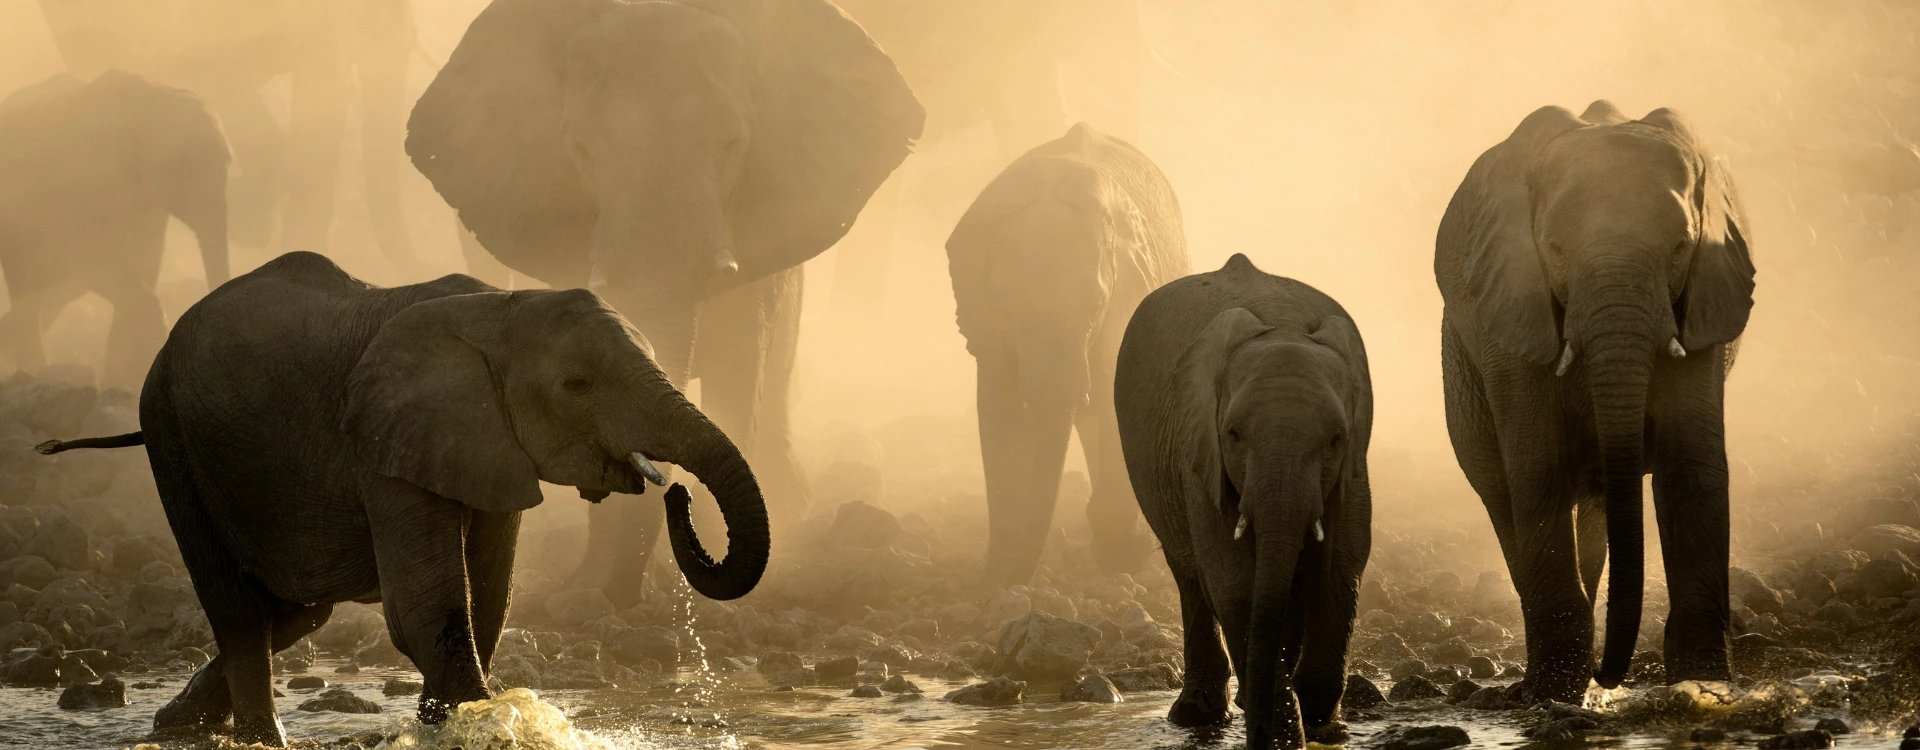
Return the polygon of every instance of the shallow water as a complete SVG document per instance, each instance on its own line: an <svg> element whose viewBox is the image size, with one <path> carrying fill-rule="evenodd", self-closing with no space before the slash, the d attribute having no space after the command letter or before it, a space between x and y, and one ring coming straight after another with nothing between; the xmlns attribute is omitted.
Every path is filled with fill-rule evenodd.
<svg viewBox="0 0 1920 750"><path fill-rule="evenodd" d="M380 704L386 713L375 715L308 713L294 708L318 691L290 691L277 702L290 740L322 743L369 730L395 737L386 745L396 750L440 750L461 743L469 750L492 750L475 739L508 728L519 742L496 746L562 750L742 750L750 748L811 748L823 750L893 750L913 748L1239 748L1243 739L1239 726L1196 732L1171 726L1163 718L1174 691L1129 694L1127 702L1111 705L1063 702L1042 690L1023 705L1004 708L959 707L937 698L960 684L931 678L914 678L926 692L922 699L850 698L844 688L773 689L755 674L722 675L705 707L686 707L696 689L665 686L634 690L560 691L509 696L462 708L475 720L449 722L463 727L464 744L413 724L416 697L382 697L380 687L389 676L419 678L415 673L370 669L355 675L335 675L327 662L311 672ZM63 711L55 707L56 690L0 689L0 748L127 748L144 741L154 711L177 691L185 676L138 675L128 683L165 680L159 688L129 689L129 707L102 711ZM1355 746L1365 746L1369 737L1395 725L1451 724L1467 729L1476 747L1524 746L1522 713L1469 711L1429 702L1364 715L1352 721ZM1631 748L1691 748L1688 722L1605 741L1611 746ZM1898 742L1895 727L1856 726L1856 734L1841 736L1840 747L1885 747ZM162 742L169 750L210 744L175 741ZM568 720L577 731L570 737L559 728ZM1733 746L1754 744L1735 732ZM700 675L689 669L680 676L689 683ZM1837 707L1815 715L1845 715ZM715 713L726 726L709 726Z"/></svg>

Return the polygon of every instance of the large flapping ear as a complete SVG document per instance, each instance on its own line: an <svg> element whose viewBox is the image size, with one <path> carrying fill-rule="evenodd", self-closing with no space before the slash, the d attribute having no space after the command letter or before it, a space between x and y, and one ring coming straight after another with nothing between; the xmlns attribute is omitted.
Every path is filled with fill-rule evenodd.
<svg viewBox="0 0 1920 750"><path fill-rule="evenodd" d="M1348 411L1349 427L1354 433L1353 448L1364 453L1373 417L1372 393L1368 360L1360 334L1353 322L1343 315L1330 315L1321 319L1315 329L1308 334L1310 338L1338 353L1348 367Z"/></svg>
<svg viewBox="0 0 1920 750"><path fill-rule="evenodd" d="M1225 471L1224 454L1219 443L1220 422L1224 415L1227 394L1226 370L1234 350L1249 341L1274 329L1245 308L1237 307L1219 313L1204 328L1175 364L1179 375L1176 412L1181 420L1176 438L1181 445L1191 446L1187 470L1192 486L1207 489L1216 505L1223 502L1219 477Z"/></svg>
<svg viewBox="0 0 1920 750"><path fill-rule="evenodd" d="M1725 164L1705 150L1687 119L1676 111L1663 108L1649 113L1642 121L1667 129L1694 154L1696 181L1694 188L1695 208L1699 223L1698 240L1678 305L1681 346L1690 351L1736 340L1745 329L1753 304L1756 270L1751 258L1745 227L1744 211Z"/></svg>
<svg viewBox="0 0 1920 750"><path fill-rule="evenodd" d="M1435 272L1444 300L1466 325L1478 326L1479 333L1516 356L1543 366L1551 364L1562 348L1553 295L1536 242L1533 220L1534 205L1529 184L1530 172L1554 139L1585 124L1561 107L1544 107L1530 114L1506 140L1485 152L1474 164L1453 197L1441 221L1436 243Z"/></svg>
<svg viewBox="0 0 1920 750"><path fill-rule="evenodd" d="M890 58L859 25L827 0L688 0L722 15L734 25L754 56L753 104L755 121L747 158L728 209L743 280L795 265L824 252L845 234L872 194L904 160L924 127L925 112Z"/></svg>
<svg viewBox="0 0 1920 750"><path fill-rule="evenodd" d="M494 344L506 322L511 293L486 292L445 297L415 304L390 319L374 337L349 376L342 428L376 464L378 471L481 510L499 512L526 510L541 502L536 467L517 441L494 372L484 351Z"/></svg>
<svg viewBox="0 0 1920 750"><path fill-rule="evenodd" d="M405 147L412 160L488 251L516 269L558 286L573 286L585 280L565 278L578 256L568 248L586 248L597 216L597 205L567 152L563 77L567 42L577 29L615 5L615 0L496 0L481 12L413 108Z"/></svg>

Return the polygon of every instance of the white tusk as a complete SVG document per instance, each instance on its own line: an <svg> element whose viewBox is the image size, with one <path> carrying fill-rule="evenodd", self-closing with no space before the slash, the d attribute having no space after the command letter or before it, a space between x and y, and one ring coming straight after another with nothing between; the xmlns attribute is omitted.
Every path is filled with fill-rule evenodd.
<svg viewBox="0 0 1920 750"><path fill-rule="evenodd" d="M602 290L607 286L607 276L604 264L596 261L591 265L587 285L588 289L597 293Z"/></svg>
<svg viewBox="0 0 1920 750"><path fill-rule="evenodd" d="M1667 348L1667 352L1671 357L1678 358L1683 358L1687 355L1687 351L1676 338L1671 338Z"/></svg>
<svg viewBox="0 0 1920 750"><path fill-rule="evenodd" d="M649 482L657 486L663 486L667 483L665 475L661 472L639 453L634 451L629 457L631 465Z"/></svg>
<svg viewBox="0 0 1920 750"><path fill-rule="evenodd" d="M1324 542L1325 536L1321 521L1317 520L1316 521L1313 528L1316 542Z"/></svg>
<svg viewBox="0 0 1920 750"><path fill-rule="evenodd" d="M722 274L729 275L737 273L739 269L737 261L730 250L722 248L719 252L715 259L715 271Z"/></svg>
<svg viewBox="0 0 1920 750"><path fill-rule="evenodd" d="M1574 352L1570 342L1567 342L1564 347L1555 369L1555 376L1564 376L1573 361L1574 356Z"/></svg>
<svg viewBox="0 0 1920 750"><path fill-rule="evenodd" d="M1248 526L1248 519L1243 513L1240 517L1234 530L1233 537L1236 540L1241 540Z"/></svg>

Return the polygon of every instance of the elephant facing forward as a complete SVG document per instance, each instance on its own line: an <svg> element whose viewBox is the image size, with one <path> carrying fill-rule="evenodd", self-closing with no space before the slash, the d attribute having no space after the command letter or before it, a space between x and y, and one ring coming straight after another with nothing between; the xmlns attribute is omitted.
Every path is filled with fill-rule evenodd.
<svg viewBox="0 0 1920 750"><path fill-rule="evenodd" d="M153 365L140 398L139 433L41 445L42 452L144 444L172 530L220 650L156 716L156 730L234 720L236 741L285 744L274 708L270 657L321 627L338 601L383 602L391 640L425 675L419 717L435 724L460 702L488 697L487 673L507 612L519 513L541 503L540 481L577 488L595 500L665 482L652 460L687 468L713 491L727 524L728 557L715 563L693 533L686 490L676 484L666 492L667 525L677 561L695 590L720 600L743 596L757 584L768 558L768 524L759 486L740 452L655 366L639 333L594 295L583 290L502 292L463 275L395 289L368 286L317 254L293 252L232 281L186 312Z"/></svg>
<svg viewBox="0 0 1920 750"><path fill-rule="evenodd" d="M1244 255L1234 255L1220 270L1179 279L1148 296L1128 324L1115 378L1115 400L1126 463L1140 505L1157 536L1179 589L1185 644L1185 684L1168 717L1184 727L1224 722L1229 665L1238 677L1249 748L1302 747L1307 739L1332 745L1347 739L1339 714L1359 582L1370 552L1371 495L1366 461L1374 410L1365 348L1351 318L1336 302L1306 284L1260 272Z"/></svg>
<svg viewBox="0 0 1920 750"><path fill-rule="evenodd" d="M979 428L987 488L989 527L987 578L992 585L1022 585L1033 575L1049 531L1071 430L1079 433L1091 474L1092 492L1087 511L1096 559L1109 570L1137 569L1149 551L1127 483L1112 413L1113 365L1127 320L1148 292L1188 271L1186 247L1178 201L1160 170L1134 146L1079 124L1062 137L1029 151L989 184L958 223L947 244L959 328L977 364Z"/></svg>
<svg viewBox="0 0 1920 750"><path fill-rule="evenodd" d="M219 124L195 95L112 69L87 82L63 74L15 93L0 103L0 263L8 285L9 308L0 321L0 341L22 367L46 363L43 332L65 306L83 294L95 292L112 304L114 314L103 371L108 382L134 383L166 334L156 289L169 217L181 219L197 236L209 289L225 282L228 274L227 195L229 149Z"/></svg>
<svg viewBox="0 0 1920 750"><path fill-rule="evenodd" d="M1664 636L1668 680L1728 680L1729 499L1723 411L1724 383L1752 307L1755 273L1741 210L1727 169L1705 149L1685 117L1663 108L1629 122L1611 103L1596 100L1580 117L1558 106L1538 109L1473 165L1443 216L1436 243L1435 273L1445 304L1441 338L1448 426L1458 461L1487 508L1524 610L1528 663L1523 697L1576 702L1592 677L1608 688L1626 677L1640 622L1644 573L1642 476L1651 473L1671 608ZM1605 646L1596 672L1593 659L1593 605L1603 567L1609 568Z"/></svg>

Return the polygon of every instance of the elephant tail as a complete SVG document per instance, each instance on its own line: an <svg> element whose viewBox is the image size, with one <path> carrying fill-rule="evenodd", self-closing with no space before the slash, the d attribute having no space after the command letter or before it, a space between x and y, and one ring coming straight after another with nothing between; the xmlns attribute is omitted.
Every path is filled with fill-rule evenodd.
<svg viewBox="0 0 1920 750"><path fill-rule="evenodd" d="M38 444L35 448L37 452L43 455L51 455L74 449L107 449L139 446L144 444L144 432L136 431L129 433L104 437L94 437L69 440L49 440Z"/></svg>

